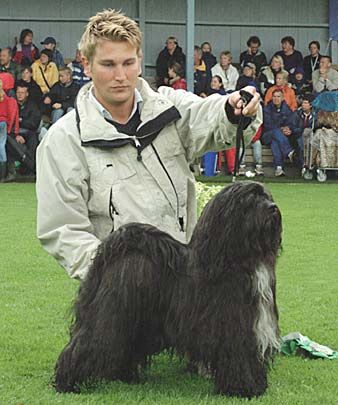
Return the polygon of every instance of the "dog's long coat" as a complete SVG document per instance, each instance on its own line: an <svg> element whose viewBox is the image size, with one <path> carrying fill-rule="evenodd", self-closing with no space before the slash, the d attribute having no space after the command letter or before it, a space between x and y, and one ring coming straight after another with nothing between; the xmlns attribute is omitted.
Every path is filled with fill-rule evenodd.
<svg viewBox="0 0 338 405"><path fill-rule="evenodd" d="M153 226L142 224L129 224L112 233L101 245L86 280L81 285L74 309L75 313L74 322L71 328L71 340L60 355L55 369L55 388L59 392L79 391L81 383L94 379L137 381L140 368L146 366L151 356L166 348L175 350L180 356L187 356L192 363L204 366L214 378L216 392L221 394L251 397L263 394L267 387L267 371L269 360L279 345L278 315L275 294L275 266L277 254L281 243L281 216L269 193L259 183L248 182L234 184L225 188L207 204L198 222L189 245L182 244Z"/></svg>

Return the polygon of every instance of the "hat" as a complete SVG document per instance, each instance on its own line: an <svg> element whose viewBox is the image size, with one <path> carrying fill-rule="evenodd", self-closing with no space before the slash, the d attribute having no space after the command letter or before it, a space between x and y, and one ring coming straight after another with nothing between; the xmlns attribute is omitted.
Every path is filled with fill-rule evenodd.
<svg viewBox="0 0 338 405"><path fill-rule="evenodd" d="M56 45L56 41L55 38L51 37L47 37L44 39L45 40L41 42L42 45L47 44L52 44Z"/></svg>
<svg viewBox="0 0 338 405"><path fill-rule="evenodd" d="M244 70L245 67L249 67L251 69L255 70L256 68L255 64L250 62L246 62L243 67Z"/></svg>
<svg viewBox="0 0 338 405"><path fill-rule="evenodd" d="M294 75L298 74L296 73L302 73L300 74L304 75L304 69L302 67L298 66L295 68Z"/></svg>

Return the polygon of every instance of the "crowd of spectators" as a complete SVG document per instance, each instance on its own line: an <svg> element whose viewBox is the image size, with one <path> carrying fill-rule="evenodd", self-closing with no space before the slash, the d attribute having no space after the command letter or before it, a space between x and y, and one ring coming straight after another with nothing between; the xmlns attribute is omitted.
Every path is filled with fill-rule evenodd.
<svg viewBox="0 0 338 405"><path fill-rule="evenodd" d="M256 174L264 174L262 164L262 143L270 147L273 155L276 176L284 175L284 164L285 160L296 161L301 169L302 163L302 132L313 124L311 105L313 98L319 93L338 89L338 72L333 68L330 56L320 54L320 43L312 40L309 44L309 54L303 58L301 52L295 49L295 41L290 35L281 39L281 50L275 52L269 63L264 52L260 50L261 42L257 36L252 36L246 41L247 49L241 53L238 63L234 63L230 50L222 51L218 58L213 54L211 42L204 42L194 48L194 93L201 97L206 97L216 94L225 95L249 85L254 86L260 94L264 108L264 122L252 143ZM85 75L79 50L76 51L74 60L66 66L63 55L57 48L56 39L50 35L41 42L41 50L33 43L33 32L29 29L22 29L18 43L13 48L7 47L0 50L0 181L12 181L15 177L15 157L6 145L7 136L12 136L34 163L37 145L46 133L49 126L53 124L65 114L74 108L75 99L80 88L91 80ZM170 86L176 89L187 89L186 77L186 57L175 36L170 36L156 59L156 86ZM235 156L235 149L230 149L224 153L228 172L234 172ZM218 169L222 169L222 153L219 154ZM22 168L29 174L33 174L35 169ZM245 173L245 164L243 159L240 173Z"/></svg>
<svg viewBox="0 0 338 405"><path fill-rule="evenodd" d="M252 36L246 41L247 49L240 54L239 63L233 63L233 58L231 52L227 50L221 52L218 59L212 52L212 46L208 41L194 48L194 93L201 97L207 97L216 93L225 95L248 86L254 86L260 94L264 110L263 119L263 125L258 132L252 142L256 176L264 174L262 163L262 144L271 148L276 177L285 175L284 165L287 160L296 165L299 169L303 169L303 146L304 118L311 114L311 104L313 100L319 93L327 91L338 90L338 73L332 66L331 56L320 54L320 45L318 41L310 41L309 46L309 54L303 58L302 53L295 48L295 41L293 37L287 36L281 39L281 50L276 51L269 62L264 52L260 51L261 41L257 36ZM187 88L184 79L185 57L176 37L169 37L156 62L157 83L179 88ZM223 153L228 173L233 173L235 162L235 149L219 152L218 161L218 171L222 169ZM180 72L178 82L171 80L173 64L176 72ZM239 173L246 174L245 154ZM311 120L311 126L315 127L315 123ZM183 82L184 86L175 84Z"/></svg>

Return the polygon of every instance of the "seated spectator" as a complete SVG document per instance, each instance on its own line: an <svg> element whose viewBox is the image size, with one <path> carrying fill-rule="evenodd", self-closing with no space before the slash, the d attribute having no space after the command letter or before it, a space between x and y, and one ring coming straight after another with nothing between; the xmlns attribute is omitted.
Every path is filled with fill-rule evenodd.
<svg viewBox="0 0 338 405"><path fill-rule="evenodd" d="M15 99L7 96L5 92L2 88L2 83L0 79L0 182L9 181L13 178L13 169L15 171L14 161L9 166L8 159L9 161L6 151L7 136L11 134L18 135L19 129L19 121L18 110L17 105Z"/></svg>
<svg viewBox="0 0 338 405"><path fill-rule="evenodd" d="M300 51L294 49L295 45L295 41L293 37L287 36L281 39L282 50L275 53L275 55L278 55L282 57L284 64L284 69L292 76L294 74L296 67L303 67L303 57Z"/></svg>
<svg viewBox="0 0 338 405"><path fill-rule="evenodd" d="M194 94L196 94L202 97L206 97L207 96L208 88L208 76L207 72L206 65L202 58L202 51L200 47L195 45L194 50Z"/></svg>
<svg viewBox="0 0 338 405"><path fill-rule="evenodd" d="M275 169L275 176L277 177L285 175L283 168L284 160L288 159L293 162L296 156L294 148L290 145L289 138L295 129L294 124L294 114L284 100L283 91L280 89L275 89L272 94L272 100L264 107L263 114L263 134L261 138L264 144L271 147Z"/></svg>
<svg viewBox="0 0 338 405"><path fill-rule="evenodd" d="M212 94L215 94L226 95L221 77L217 75L216 75L214 76L213 76L210 83L210 87L207 94L208 96Z"/></svg>
<svg viewBox="0 0 338 405"><path fill-rule="evenodd" d="M22 84L17 86L16 93L16 97L18 105L19 113L19 134L17 138L18 142L25 145L31 156L35 167L35 160L36 150L38 143L38 131L41 119L41 113L39 109L32 100L29 99L28 87ZM26 173L29 174L35 174L33 173Z"/></svg>
<svg viewBox="0 0 338 405"><path fill-rule="evenodd" d="M236 68L232 64L232 56L230 51L225 51L220 53L220 62L215 65L211 70L213 76L217 75L221 77L225 91L229 91L230 90L234 91L235 89L239 74Z"/></svg>
<svg viewBox="0 0 338 405"><path fill-rule="evenodd" d="M331 67L332 63L331 57L326 55L322 55L320 59L320 65L319 69L314 71L312 75L313 89L314 92L319 93L326 91L338 90L338 72Z"/></svg>
<svg viewBox="0 0 338 405"><path fill-rule="evenodd" d="M279 56L273 56L271 60L270 66L263 68L262 69L258 79L260 83L260 91L263 96L269 88L276 84L276 74L284 70L284 64L283 59Z"/></svg>
<svg viewBox="0 0 338 405"><path fill-rule="evenodd" d="M300 141L294 142L293 146L296 147L300 144L304 144L305 139L308 141L312 130L314 129L314 117L312 111L312 103L314 96L310 94L306 94L302 100L301 107L296 111L295 118L295 127L293 132L296 139L300 138ZM302 166L304 161L303 158L303 154L299 153L299 161Z"/></svg>
<svg viewBox="0 0 338 405"><path fill-rule="evenodd" d="M266 105L271 101L274 90L278 89L282 91L283 93L283 99L293 112L297 109L297 102L295 93L293 89L289 86L288 81L288 74L285 70L276 74L276 85L273 86L269 88L265 95L264 102L265 106Z"/></svg>
<svg viewBox="0 0 338 405"><path fill-rule="evenodd" d="M202 59L206 65L206 69L208 78L208 83L210 78L211 81L211 69L215 64L216 66L217 61L216 57L212 54L212 48L210 43L208 42L203 42L201 45L202 55Z"/></svg>
<svg viewBox="0 0 338 405"><path fill-rule="evenodd" d="M295 74L291 82L291 87L294 91L296 95L297 106L300 106L303 98L305 94L313 92L312 91L312 86L305 81L304 72L303 68L299 67L297 67L295 71Z"/></svg>
<svg viewBox="0 0 338 405"><path fill-rule="evenodd" d="M260 91L260 87L258 81L257 83L255 75L256 73L256 67L254 63L248 62L244 65L242 74L238 79L236 85L236 90L239 90L247 86L251 86L255 87L258 92Z"/></svg>
<svg viewBox="0 0 338 405"><path fill-rule="evenodd" d="M14 96L14 88L15 84L13 75L11 73L7 72L0 72L0 79L2 82L2 88L6 93L7 95L11 97Z"/></svg>
<svg viewBox="0 0 338 405"><path fill-rule="evenodd" d="M62 53L57 49L56 48L56 42L55 38L51 37L46 37L41 43L42 46L43 44L44 49L50 50L52 53L52 60L56 65L58 68L63 67L65 66L64 59Z"/></svg>
<svg viewBox="0 0 338 405"><path fill-rule="evenodd" d="M40 110L43 96L41 89L32 77L32 68L29 66L22 68L21 75L22 79L20 80L16 83L16 87L20 86L21 87L27 87L28 89L29 96L29 100L33 101L36 106L37 106Z"/></svg>
<svg viewBox="0 0 338 405"><path fill-rule="evenodd" d="M70 68L64 67L59 70L59 81L53 85L50 91L45 97L44 104L51 106L52 110L51 114L52 124L53 124L65 114L73 109L76 97L80 88L77 84L73 82L72 77L72 72Z"/></svg>
<svg viewBox="0 0 338 405"><path fill-rule="evenodd" d="M76 52L75 58L72 62L67 65L72 71L72 75L74 83L78 84L81 87L85 84L91 81L91 77L90 79L84 72L84 68L82 62L82 57L81 53L79 49L77 49Z"/></svg>
<svg viewBox="0 0 338 405"><path fill-rule="evenodd" d="M187 85L186 81L183 76L184 72L182 67L179 63L175 62L170 64L168 69L169 83L170 87L174 88L175 90L180 89L187 90Z"/></svg>
<svg viewBox="0 0 338 405"><path fill-rule="evenodd" d="M12 56L12 52L10 47L6 47L2 49L1 48L0 57L0 71L2 72L6 72L11 73L15 81L19 80L20 76L20 66L16 63L11 60Z"/></svg>
<svg viewBox="0 0 338 405"><path fill-rule="evenodd" d="M247 177L252 177L255 175L259 176L263 176L264 174L262 158L262 145L260 139L262 134L262 130L263 128L261 125L251 142L251 147L252 147L255 166L255 172L250 175ZM247 175L246 165L245 160L246 156L246 152L244 149L244 154L242 149L241 148L240 155L242 156L242 160L240 165L238 174L241 176Z"/></svg>
<svg viewBox="0 0 338 405"><path fill-rule="evenodd" d="M243 69L244 65L248 63L252 63L255 64L256 68L256 72L260 72L261 68L267 65L268 65L266 55L258 49L261 45L261 42L258 36L252 36L247 40L247 45L248 49L240 54L240 64Z"/></svg>
<svg viewBox="0 0 338 405"><path fill-rule="evenodd" d="M50 91L51 87L58 81L59 76L57 67L53 61L52 63L52 54L50 50L45 49L41 51L40 59L36 60L32 65L32 70L33 78L40 88L43 94L45 94Z"/></svg>
<svg viewBox="0 0 338 405"><path fill-rule="evenodd" d="M170 63L176 62L180 64L183 68L185 73L185 56L181 48L178 44L177 38L171 36L167 39L165 48L160 52L157 58L156 63L156 83L158 87L162 85L168 85L169 81L168 72L168 67Z"/></svg>
<svg viewBox="0 0 338 405"><path fill-rule="evenodd" d="M312 83L312 74L315 70L319 69L320 60L321 56L319 52L320 48L320 43L317 41L311 41L309 44L309 48L310 54L304 57L303 63L305 79L307 83Z"/></svg>
<svg viewBox="0 0 338 405"><path fill-rule="evenodd" d="M39 58L39 51L37 47L33 43L33 34L32 30L28 29L23 29L20 34L19 42L13 49L13 61L18 64L22 66L30 66L33 62Z"/></svg>

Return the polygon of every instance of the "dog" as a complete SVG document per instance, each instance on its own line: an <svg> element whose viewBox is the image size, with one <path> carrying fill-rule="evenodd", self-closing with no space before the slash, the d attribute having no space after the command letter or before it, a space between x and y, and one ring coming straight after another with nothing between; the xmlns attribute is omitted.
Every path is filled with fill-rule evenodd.
<svg viewBox="0 0 338 405"><path fill-rule="evenodd" d="M267 374L270 362L280 345L276 296L275 265L281 244L282 226L281 214L268 191L258 182L236 182L222 190L206 205L196 226L189 245L182 244L167 234L150 225L134 223L126 225L111 233L100 246L86 279L82 282L74 307L74 319L70 333L70 341L59 356L55 369L54 384L57 392L79 392L82 384L97 380L121 380L128 383L139 381L139 374L150 362L152 356L166 349L188 358L189 362L207 370L214 382L215 393L250 398L262 395L268 387Z"/></svg>

